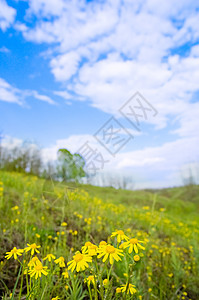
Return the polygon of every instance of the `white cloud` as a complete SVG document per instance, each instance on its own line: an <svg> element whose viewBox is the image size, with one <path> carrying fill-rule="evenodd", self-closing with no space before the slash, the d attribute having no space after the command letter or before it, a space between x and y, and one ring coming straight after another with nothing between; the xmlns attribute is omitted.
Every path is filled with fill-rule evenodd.
<svg viewBox="0 0 199 300"><path fill-rule="evenodd" d="M3 53L10 53L10 50L4 46L0 48L0 52Z"/></svg>
<svg viewBox="0 0 199 300"><path fill-rule="evenodd" d="M15 19L16 11L15 9L9 6L8 5L5 0L0 0L0 28L3 32L4 31L12 25Z"/></svg>
<svg viewBox="0 0 199 300"><path fill-rule="evenodd" d="M63 55L61 55L53 59L52 59L50 64L52 69L52 72L56 79L56 80L60 81L64 81L69 79L73 75L77 72L79 62L80 58L78 54L74 52L70 52Z"/></svg>
<svg viewBox="0 0 199 300"><path fill-rule="evenodd" d="M16 103L21 105L22 103L22 99L20 99L19 92L19 90L13 87L3 79L1 77L0 79L0 101L3 101L12 103Z"/></svg>
<svg viewBox="0 0 199 300"><path fill-rule="evenodd" d="M27 40L39 43L48 43L54 45L49 52L50 57L50 67L55 79L66 86L65 95L61 90L59 95L66 99L70 90L74 92L77 100L90 100L91 105L109 113L117 114L117 112L130 92L140 91L145 97L160 112L156 118L149 120L149 123L155 124L157 128L162 128L168 125L169 117L186 120L183 116L188 110L192 111L192 103L190 103L193 94L198 91L199 74L197 66L199 62L198 45L193 46L188 56L171 54L171 50L181 46L188 42L196 42L199 37L197 3L193 1L182 1L174 3L170 0L160 5L157 0L136 1L121 1L91 2L77 1L69 2L62 0L56 2L43 0L31 0L27 12L26 18L31 21L32 16L37 16L36 24L30 27L26 24L17 24Z"/></svg>
<svg viewBox="0 0 199 300"><path fill-rule="evenodd" d="M34 95L32 96L39 100L46 102L49 104L54 105L56 105L56 102L49 97L48 96L39 94L37 91L31 91L30 94Z"/></svg>
<svg viewBox="0 0 199 300"><path fill-rule="evenodd" d="M54 91L54 94L59 96L67 100L71 99L73 97L66 91Z"/></svg>
<svg viewBox="0 0 199 300"><path fill-rule="evenodd" d="M41 94L36 91L32 90L21 90L12 86L2 78L0 78L0 101L10 102L11 103L15 103L21 105L25 104L25 99L31 97L32 97L41 101L47 102L49 104L54 105L57 103L49 97Z"/></svg>

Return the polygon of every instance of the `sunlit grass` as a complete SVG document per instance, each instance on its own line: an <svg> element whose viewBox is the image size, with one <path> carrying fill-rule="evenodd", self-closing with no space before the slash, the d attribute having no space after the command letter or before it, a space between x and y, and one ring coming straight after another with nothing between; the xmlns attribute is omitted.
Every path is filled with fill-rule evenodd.
<svg viewBox="0 0 199 300"><path fill-rule="evenodd" d="M134 192L85 186L86 192L83 187L72 184L65 185L15 173L0 172L0 205L1 209L0 234L1 257L0 272L0 295L5 299L56 299L196 299L199 292L198 276L199 240L198 200L196 191L197 187L189 191L183 187L154 193L147 191L138 191Z"/></svg>

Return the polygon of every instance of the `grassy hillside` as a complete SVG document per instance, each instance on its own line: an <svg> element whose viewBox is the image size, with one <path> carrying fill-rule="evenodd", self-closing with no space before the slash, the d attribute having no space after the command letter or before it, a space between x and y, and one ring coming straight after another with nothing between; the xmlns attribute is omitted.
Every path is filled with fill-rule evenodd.
<svg viewBox="0 0 199 300"><path fill-rule="evenodd" d="M129 191L78 185L57 183L15 173L0 172L0 206L1 210L0 231L0 296L5 299L111 299L198 299L199 291L198 275L199 265L199 187L195 186L151 191ZM68 270L70 265L66 264L72 260L72 269Z"/></svg>

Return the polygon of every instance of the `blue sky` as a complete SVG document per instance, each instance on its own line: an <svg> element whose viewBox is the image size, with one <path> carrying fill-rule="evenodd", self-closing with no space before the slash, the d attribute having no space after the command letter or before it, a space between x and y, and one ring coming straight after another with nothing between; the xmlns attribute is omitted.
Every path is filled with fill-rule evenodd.
<svg viewBox="0 0 199 300"><path fill-rule="evenodd" d="M182 184L181 174L186 177L191 167L197 177L199 157L198 145L199 141L198 131L199 121L199 31L198 27L199 5L197 1L180 1L176 3L170 0L160 3L156 0L134 1L82 1L48 0L10 1L0 0L0 127L5 137L3 143L10 148L26 139L38 144L42 149L44 161L55 160L58 148L65 147L75 153L88 139L89 144L105 156L109 162L102 172L116 172L133 176L136 188L170 186ZM97 141L92 135L113 116L135 137L113 157ZM145 121L141 122L139 133L118 111L130 97L138 91L158 112L155 117L150 113Z"/></svg>

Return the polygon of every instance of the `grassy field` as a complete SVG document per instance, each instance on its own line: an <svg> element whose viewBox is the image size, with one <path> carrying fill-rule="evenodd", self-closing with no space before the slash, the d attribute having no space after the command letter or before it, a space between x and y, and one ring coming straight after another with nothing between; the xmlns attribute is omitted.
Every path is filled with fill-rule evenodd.
<svg viewBox="0 0 199 300"><path fill-rule="evenodd" d="M131 191L95 187L87 185L64 184L43 180L36 177L14 173L0 172L0 207L1 211L0 228L0 298L5 299L71 299L75 300L88 299L169 299L199 299L199 283L198 279L199 261L199 186L193 186L159 190Z"/></svg>

